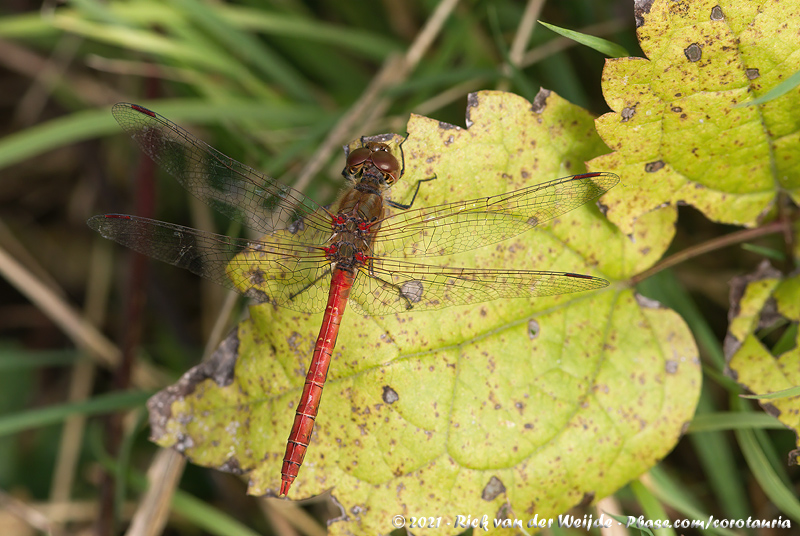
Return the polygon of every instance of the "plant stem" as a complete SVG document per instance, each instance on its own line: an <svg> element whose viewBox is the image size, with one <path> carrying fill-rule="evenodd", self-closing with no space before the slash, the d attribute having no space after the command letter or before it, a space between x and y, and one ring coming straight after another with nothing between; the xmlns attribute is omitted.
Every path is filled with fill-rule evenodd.
<svg viewBox="0 0 800 536"><path fill-rule="evenodd" d="M698 256L732 245L775 233L784 233L790 230L792 221L784 220L778 220L757 228L738 231L688 248L664 259L649 269L631 277L630 282L635 285L661 271Z"/></svg>

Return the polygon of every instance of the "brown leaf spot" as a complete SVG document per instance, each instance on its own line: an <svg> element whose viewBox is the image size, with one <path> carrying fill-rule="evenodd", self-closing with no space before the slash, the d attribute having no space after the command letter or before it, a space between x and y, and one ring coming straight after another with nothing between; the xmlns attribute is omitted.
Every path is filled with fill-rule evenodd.
<svg viewBox="0 0 800 536"><path fill-rule="evenodd" d="M493 475L483 490L481 495L482 499L488 502L493 500L500 495L506 492L506 489L503 482Z"/></svg>
<svg viewBox="0 0 800 536"><path fill-rule="evenodd" d="M263 291L258 289L252 288L248 288L244 294L247 297L253 300L258 303L270 303L271 301L270 297Z"/></svg>
<svg viewBox="0 0 800 536"><path fill-rule="evenodd" d="M495 515L496 519L508 519L513 517L513 511L510 504L507 502L501 505Z"/></svg>
<svg viewBox="0 0 800 536"><path fill-rule="evenodd" d="M382 397L383 401L388 404L392 404L399 400L399 396L397 392L389 386L383 386L383 390Z"/></svg>
<svg viewBox="0 0 800 536"><path fill-rule="evenodd" d="M255 286L259 286L263 285L265 279L264 276L263 271L257 268L252 268L248 273L248 278L251 285Z"/></svg>
<svg viewBox="0 0 800 536"><path fill-rule="evenodd" d="M689 61L694 62L699 61L702 57L702 49L697 43L693 43L684 49L684 53Z"/></svg>
<svg viewBox="0 0 800 536"><path fill-rule="evenodd" d="M192 449L195 445L193 439L189 436L183 433L176 433L176 441L172 448L180 453L184 453L188 449Z"/></svg>
<svg viewBox="0 0 800 536"><path fill-rule="evenodd" d="M635 296L636 301L639 306L646 309L662 309L664 308L662 304L656 300L649 298L637 293Z"/></svg>
<svg viewBox="0 0 800 536"><path fill-rule="evenodd" d="M762 407L766 413L776 418L780 416L782 412L777 407L770 403L761 403Z"/></svg>
<svg viewBox="0 0 800 536"><path fill-rule="evenodd" d="M543 113L546 107L547 102L546 102L552 91L541 88L533 100L531 109L534 113L539 114Z"/></svg>
<svg viewBox="0 0 800 536"><path fill-rule="evenodd" d="M292 234L296 234L306 228L304 219L300 219L291 223L286 229Z"/></svg>
<svg viewBox="0 0 800 536"><path fill-rule="evenodd" d="M749 80L753 80L759 78L760 74L759 69L755 68L747 68L745 72L746 75Z"/></svg>
<svg viewBox="0 0 800 536"><path fill-rule="evenodd" d="M540 326L536 320L531 319L528 323L528 335L531 340L533 340L537 338L540 332Z"/></svg>
<svg viewBox="0 0 800 536"><path fill-rule="evenodd" d="M710 19L715 21L724 20L724 14L722 10L721 6L717 5L712 8L710 16Z"/></svg>
<svg viewBox="0 0 800 536"><path fill-rule="evenodd" d="M243 475L246 471L241 468L239 462L236 458L230 457L223 464L216 468L223 472L231 473L237 475Z"/></svg>
<svg viewBox="0 0 800 536"><path fill-rule="evenodd" d="M467 129L471 127L473 123L471 116L472 109L478 107L480 103L479 92L469 93L467 100L467 107L465 117Z"/></svg>
<svg viewBox="0 0 800 536"><path fill-rule="evenodd" d="M400 295L406 300L411 303L417 303L420 301L424 291L423 282L416 280L410 280L404 282L400 287Z"/></svg>
<svg viewBox="0 0 800 536"><path fill-rule="evenodd" d="M467 108L469 112L469 108L475 108L479 106L479 95L477 92L473 92L468 95L467 100Z"/></svg>
<svg viewBox="0 0 800 536"><path fill-rule="evenodd" d="M665 167L665 163L661 160L656 161L645 164L645 173L654 173L660 170Z"/></svg>
<svg viewBox="0 0 800 536"><path fill-rule="evenodd" d="M634 9L635 23L636 29L644 25L644 15L649 13L654 0L634 0Z"/></svg>
<svg viewBox="0 0 800 536"><path fill-rule="evenodd" d="M581 502L576 506L581 507L585 507L591 504L595 497L595 492L586 492L583 496Z"/></svg>
<svg viewBox="0 0 800 536"><path fill-rule="evenodd" d="M622 118L622 122L627 122L635 115L636 111L636 110L635 106L630 107L624 107L621 113Z"/></svg>

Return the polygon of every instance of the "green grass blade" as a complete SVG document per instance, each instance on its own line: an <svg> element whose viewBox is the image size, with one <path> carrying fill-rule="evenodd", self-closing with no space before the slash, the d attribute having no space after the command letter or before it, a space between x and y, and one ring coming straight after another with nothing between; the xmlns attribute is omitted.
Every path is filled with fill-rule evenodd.
<svg viewBox="0 0 800 536"><path fill-rule="evenodd" d="M306 40L351 50L368 59L382 60L392 53L402 51L402 46L397 42L389 38L355 28L346 28L303 17L268 12L251 8L226 5L219 10L232 23L244 29L254 30L272 35L288 37L298 40Z"/></svg>
<svg viewBox="0 0 800 536"><path fill-rule="evenodd" d="M629 485L637 500L641 506L646 520L664 520L668 519L668 515L659 501L640 481L636 480ZM677 536L674 530L670 528L662 528L658 531L659 535L670 536Z"/></svg>
<svg viewBox="0 0 800 536"><path fill-rule="evenodd" d="M638 527L634 525L628 526L629 522L628 516L611 514L607 512L602 512L606 515L617 521L619 524L628 529L628 534L637 534L631 531L637 531L641 534L649 536L655 536L653 532L649 528L643 527Z"/></svg>
<svg viewBox="0 0 800 536"><path fill-rule="evenodd" d="M703 433L715 431L738 430L758 428L759 429L778 429L782 430L787 429L780 422L773 417L763 413L749 412L711 412L696 415L689 427L687 433L691 434L696 433Z"/></svg>
<svg viewBox="0 0 800 536"><path fill-rule="evenodd" d="M0 169L22 161L66 144L75 143L99 136L107 135L115 132L119 129L110 114L109 110L87 110L41 123L0 139Z"/></svg>
<svg viewBox="0 0 800 536"><path fill-rule="evenodd" d="M736 437L749 467L767 497L785 514L791 517L795 523L800 523L800 502L792 489L786 488L781 479L773 469L764 452L760 447L753 431L745 430L735 430Z"/></svg>
<svg viewBox="0 0 800 536"><path fill-rule="evenodd" d="M110 413L143 405L153 393L140 391L125 391L101 395L81 402L62 404L39 409L30 410L0 417L0 437L20 432L24 430L45 426L58 423L75 414L92 415Z"/></svg>
<svg viewBox="0 0 800 536"><path fill-rule="evenodd" d="M58 34L57 30L37 12L14 15L5 13L0 19L0 38L11 39L22 39L54 37Z"/></svg>
<svg viewBox="0 0 800 536"><path fill-rule="evenodd" d="M748 243L743 243L740 249L754 253L761 256L781 262L786 261L786 255L780 251L772 248L764 247Z"/></svg>
<svg viewBox="0 0 800 536"><path fill-rule="evenodd" d="M231 64L226 57L216 54L213 48L188 43L155 33L147 29L140 29L91 21L81 18L77 14L61 13L54 17L54 25L64 31L79 35L87 39L143 53L153 54L163 60L182 63L216 71L227 76L236 76L242 72L236 68L236 64Z"/></svg>
<svg viewBox="0 0 800 536"><path fill-rule="evenodd" d="M695 506L701 502L686 488L685 483L679 483L673 480L660 465L653 468L649 473L653 484L652 488L653 492L661 501L682 514L685 519L701 521L710 519L708 514ZM709 527L709 533L721 536L738 536L738 532L723 528ZM732 518L742 517L741 511Z"/></svg>
<svg viewBox="0 0 800 536"><path fill-rule="evenodd" d="M178 489L172 499L172 508L174 512L192 521L197 528L205 530L212 534L220 536L260 536L258 532L251 529L229 515L188 493Z"/></svg>
<svg viewBox="0 0 800 536"><path fill-rule="evenodd" d="M793 74L763 95L753 100L737 104L733 106L734 108L758 105L763 104L772 100L776 99L794 89L800 85L800 71Z"/></svg>
<svg viewBox="0 0 800 536"><path fill-rule="evenodd" d="M69 366L74 365L79 358L78 354L75 349L67 350L37 351L33 352L9 345L3 344L0 348L0 371L7 373L12 371L28 369L37 369L42 367L61 366Z"/></svg>
<svg viewBox="0 0 800 536"><path fill-rule="evenodd" d="M771 393L762 394L746 395L739 395L743 398L753 399L758 400L774 400L778 399L789 398L800 395L800 386L795 386L787 389Z"/></svg>
<svg viewBox="0 0 800 536"><path fill-rule="evenodd" d="M0 169L30 158L63 145L120 132L120 128L112 118L110 108L81 111L34 126L6 137L0 140ZM252 120L259 121L272 127L313 124L325 118L325 113L313 107L295 106L286 104L272 105L261 102L249 101L221 103L211 106L206 101L186 100L159 101L142 103L146 107L151 108L177 122L184 121L202 124L219 122L225 120Z"/></svg>
<svg viewBox="0 0 800 536"><path fill-rule="evenodd" d="M253 36L228 23L212 5L192 0L174 0L175 5L190 16L194 23L213 36L214 40L222 44L226 49L226 53L241 58L258 73L259 72L276 85L282 87L297 100L312 102L316 100L307 83L294 67L286 62L277 54L260 42ZM240 70L249 70L247 66L240 64Z"/></svg>
<svg viewBox="0 0 800 536"><path fill-rule="evenodd" d="M542 25L554 32L595 50L610 57L616 58L625 57L629 57L632 55L623 47L610 41L597 37L584 34L556 26L539 20L538 22Z"/></svg>

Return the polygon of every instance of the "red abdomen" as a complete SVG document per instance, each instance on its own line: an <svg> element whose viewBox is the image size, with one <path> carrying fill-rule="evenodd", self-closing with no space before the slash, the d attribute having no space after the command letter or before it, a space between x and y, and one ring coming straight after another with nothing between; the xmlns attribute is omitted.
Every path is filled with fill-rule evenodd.
<svg viewBox="0 0 800 536"><path fill-rule="evenodd" d="M354 274L345 270L335 269L332 277L328 300L322 324L297 410L285 453L281 472L282 478L280 494L286 495L297 475L304 458L311 437L331 359L332 351L335 346L340 324L354 279Z"/></svg>

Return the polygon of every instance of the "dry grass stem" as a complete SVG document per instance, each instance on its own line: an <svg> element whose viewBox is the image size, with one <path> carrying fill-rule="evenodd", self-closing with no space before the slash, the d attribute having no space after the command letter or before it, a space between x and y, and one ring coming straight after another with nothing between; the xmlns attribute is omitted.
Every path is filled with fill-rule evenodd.
<svg viewBox="0 0 800 536"><path fill-rule="evenodd" d="M148 489L139 503L125 536L156 536L161 534L169 518L171 506L171 499L180 481L187 460L182 455L171 449L159 449L148 471L147 476L149 484Z"/></svg>
<svg viewBox="0 0 800 536"><path fill-rule="evenodd" d="M391 56L385 61L383 67L352 107L343 115L299 174L295 187L302 191L322 168L335 149L364 129L364 125L371 122L366 118L384 115L389 101L385 99L379 100L385 89L407 78L408 74L418 63L442 28L445 21L457 4L459 0L443 0L437 7L403 57Z"/></svg>

